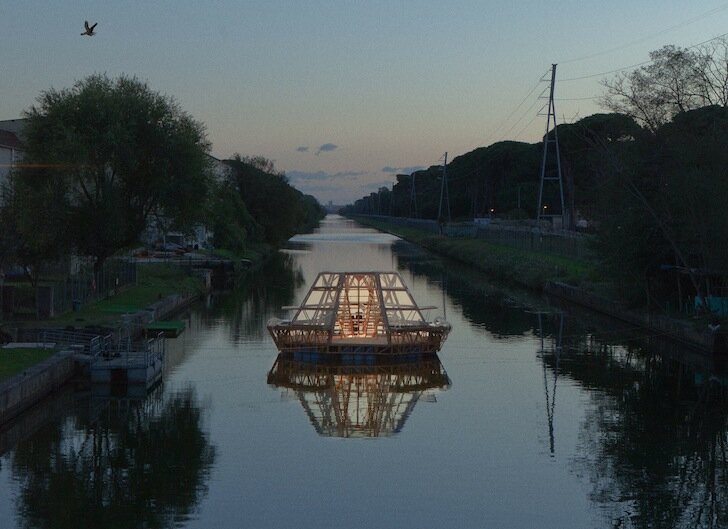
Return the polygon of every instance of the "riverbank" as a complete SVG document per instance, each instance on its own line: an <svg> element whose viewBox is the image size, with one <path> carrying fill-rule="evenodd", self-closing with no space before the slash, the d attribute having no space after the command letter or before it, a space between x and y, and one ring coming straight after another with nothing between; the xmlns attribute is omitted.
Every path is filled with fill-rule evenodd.
<svg viewBox="0 0 728 529"><path fill-rule="evenodd" d="M75 311L41 322L36 321L12 322L15 326L6 330L12 332L13 341L25 343L7 350L7 355L14 355L11 359L5 358L4 369L0 374L0 427L62 387L74 378L82 368L76 360L76 350L53 343L55 352L32 355L22 354L24 350L35 351L40 348L26 349L27 342L39 342L45 332L55 332L87 334L115 332L119 328L131 329L133 337L140 335L150 323L167 319L180 312L212 289L211 271L205 268L194 269L187 260L184 265L159 262L149 262L142 265L136 284L118 290L105 299L99 300ZM257 252L244 260L235 260L236 266L224 266L222 272L241 275L261 267L274 251L270 250Z"/></svg>
<svg viewBox="0 0 728 529"><path fill-rule="evenodd" d="M668 315L630 309L607 295L609 288L597 293L592 287L597 274L596 265L586 260L581 260L494 244L470 237L450 237L411 227L388 223L384 220L365 217L355 217L356 221L376 229L395 235L434 252L467 264L493 278L550 295L652 331L705 353L723 355L728 355L728 330L716 330L710 327L707 318L677 319Z"/></svg>
<svg viewBox="0 0 728 529"><path fill-rule="evenodd" d="M594 265L585 260L579 260L546 253L537 253L504 245L493 244L485 241L468 237L450 237L411 227L391 224L383 220L364 217L355 217L357 222L394 235L432 251L459 261L485 273L495 279L540 291L550 282L555 281L576 285L592 277L595 272Z"/></svg>

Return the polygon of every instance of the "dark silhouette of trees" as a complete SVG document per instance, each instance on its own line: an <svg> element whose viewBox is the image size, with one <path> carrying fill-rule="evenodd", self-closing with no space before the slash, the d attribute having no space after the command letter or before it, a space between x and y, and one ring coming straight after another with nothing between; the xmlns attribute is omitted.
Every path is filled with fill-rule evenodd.
<svg viewBox="0 0 728 529"><path fill-rule="evenodd" d="M305 195L290 185L284 173L276 170L273 162L262 157L246 157L236 154L233 159L225 161L232 167L232 182L241 200L259 228L255 232L261 240L274 246L278 246L296 233L311 230L326 213L314 197Z"/></svg>
<svg viewBox="0 0 728 529"><path fill-rule="evenodd" d="M619 146L595 144L595 149L602 154L605 179L598 214L599 224L596 248L611 276L620 279L625 293L632 292L632 301L637 301L638 293L646 293L646 299L660 302L675 301L677 279L664 271L675 268L687 281L686 292L699 298L712 292L709 277L726 277L726 246L721 242L726 235L728 224L724 215L725 199L728 195L726 165L728 161L725 146L728 139L728 108L712 106L678 114L654 133L642 135L629 152Z"/></svg>
<svg viewBox="0 0 728 529"><path fill-rule="evenodd" d="M200 406L193 391L187 389L169 397L163 396L161 387L143 401L110 401L96 418L77 417L75 423L53 425L34 437L33 443L20 444L13 454L12 469L21 487L17 504L19 516L25 527L51 528L142 527L175 527L182 518L190 515L206 491L210 472L215 459L215 448L211 445L204 428L204 408ZM69 432L74 432L77 443L68 440Z"/></svg>
<svg viewBox="0 0 728 529"><path fill-rule="evenodd" d="M650 53L650 63L632 71L618 74L613 79L602 82L607 90L602 102L605 107L615 112L627 114L651 131L656 132L658 128L670 121L676 114L707 106L716 105L725 107L728 103L728 39L722 38L696 49L682 48L670 45Z"/></svg>
<svg viewBox="0 0 728 529"><path fill-rule="evenodd" d="M65 183L59 179L46 179L20 178L13 173L2 190L0 205L0 267L16 264L21 267L34 288L47 266L68 255L70 242L66 228L68 219L66 204ZM29 175L33 174L33 170L28 170Z"/></svg>
<svg viewBox="0 0 728 529"><path fill-rule="evenodd" d="M712 295L724 296L728 285L728 245L723 243L728 235L728 216L724 214L728 183L728 41L723 37L693 50L668 45L652 53L650 64L606 81L605 107L618 112L588 116L572 124L558 125L558 131L566 206L574 213L574 220L583 219L596 235L594 250L602 273L620 286L624 300L641 305L684 307L684 302ZM453 158L447 169L452 220L465 220L485 216L534 219L543 145L504 141ZM376 206L390 193L394 199L393 216L411 216L416 209L419 218L437 219L442 167L435 166L409 175L398 175L391 192L379 192L354 202L343 213L390 214ZM415 182L416 198L411 194Z"/></svg>
<svg viewBox="0 0 728 529"><path fill-rule="evenodd" d="M138 79L122 76L113 80L103 75L93 75L64 90L48 90L40 95L37 103L26 112L27 122L23 132L26 149L25 164L28 168L19 170L17 177L29 187L48 188L57 180L64 182L60 204L66 207L66 230L77 252L95 257L97 268L114 252L137 241L152 214L160 214L170 219L173 227L182 228L200 220L209 182L207 153L209 149L203 126L181 110L174 100L154 92ZM58 206L59 196L39 196L38 210Z"/></svg>

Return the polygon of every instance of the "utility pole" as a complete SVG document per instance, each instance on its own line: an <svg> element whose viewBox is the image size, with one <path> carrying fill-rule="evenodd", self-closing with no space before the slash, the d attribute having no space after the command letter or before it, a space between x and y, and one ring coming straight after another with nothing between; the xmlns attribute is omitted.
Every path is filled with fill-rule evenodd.
<svg viewBox="0 0 728 529"><path fill-rule="evenodd" d="M411 173L411 188L410 211L410 215L413 219L418 217L417 208L416 181L416 172Z"/></svg>
<svg viewBox="0 0 728 529"><path fill-rule="evenodd" d="M557 64L552 64L549 100L548 105L546 129L546 133L544 137L544 147L541 167L539 195L537 213L537 218L539 229L541 219L545 217L555 218L561 216L562 225L562 229L568 228L568 218L564 198L563 184L559 149L554 100L554 96L556 69ZM551 206L553 213L549 213L545 211L548 207L543 201L544 183L550 181L558 182L560 205L559 213L556 213L556 208ZM555 156L556 170L556 174L547 174L546 168L549 155L549 146L553 146L552 152ZM550 137L549 132L553 120L553 137Z"/></svg>
<svg viewBox="0 0 728 529"><path fill-rule="evenodd" d="M450 222L451 218L450 206L449 201L449 195L447 181L447 151L444 155L443 170L442 180L441 187L441 191L438 214L438 221L443 218L442 215L443 199L446 195L447 205L447 219L446 217L447 222Z"/></svg>

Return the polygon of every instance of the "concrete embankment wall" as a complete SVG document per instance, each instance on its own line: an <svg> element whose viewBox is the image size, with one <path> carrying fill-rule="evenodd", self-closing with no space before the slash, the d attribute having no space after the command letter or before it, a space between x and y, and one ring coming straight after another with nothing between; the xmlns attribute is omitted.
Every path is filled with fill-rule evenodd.
<svg viewBox="0 0 728 529"><path fill-rule="evenodd" d="M62 416L72 408L74 400L74 387L70 384L66 384L19 415L15 419L0 425L0 457L4 454L32 435L50 421Z"/></svg>
<svg viewBox="0 0 728 529"><path fill-rule="evenodd" d="M53 356L15 376L11 377L0 384L0 425L5 423L58 389L69 381L74 373L74 361L72 352L59 352Z"/></svg>

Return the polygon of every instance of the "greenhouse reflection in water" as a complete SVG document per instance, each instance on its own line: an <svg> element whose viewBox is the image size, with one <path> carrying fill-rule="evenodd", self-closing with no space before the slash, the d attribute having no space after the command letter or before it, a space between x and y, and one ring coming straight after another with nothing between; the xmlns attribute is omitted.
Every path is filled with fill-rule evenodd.
<svg viewBox="0 0 728 529"><path fill-rule="evenodd" d="M344 364L335 359L294 360L291 355L280 353L267 376L268 383L291 393L300 403L316 431L322 436L345 437L378 437L389 436L399 433L418 402L422 400L434 401L436 392L448 390L451 383L437 355L427 355L417 360L391 358Z"/></svg>

